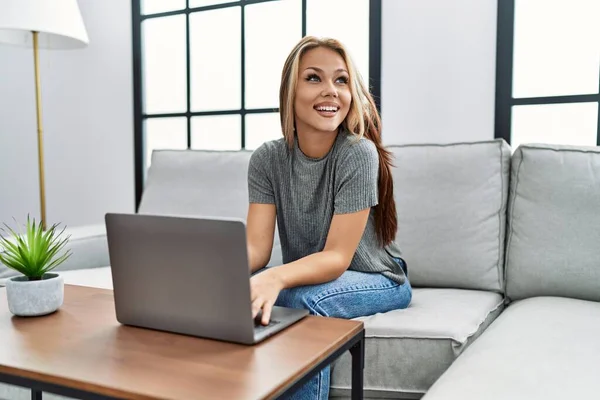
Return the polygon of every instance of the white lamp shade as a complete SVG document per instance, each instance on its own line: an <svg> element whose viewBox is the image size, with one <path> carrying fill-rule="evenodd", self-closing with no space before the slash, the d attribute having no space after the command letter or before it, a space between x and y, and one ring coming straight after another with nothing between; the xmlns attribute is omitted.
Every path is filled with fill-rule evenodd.
<svg viewBox="0 0 600 400"><path fill-rule="evenodd" d="M85 47L89 41L80 11L76 0L0 0L0 43L29 47L33 47L33 38L32 31L39 31L38 42L40 48L53 49L71 49Z"/></svg>

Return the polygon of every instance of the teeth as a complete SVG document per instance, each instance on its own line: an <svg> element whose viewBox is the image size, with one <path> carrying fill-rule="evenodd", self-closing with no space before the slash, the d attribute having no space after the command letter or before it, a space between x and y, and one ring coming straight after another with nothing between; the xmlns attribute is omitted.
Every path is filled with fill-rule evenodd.
<svg viewBox="0 0 600 400"><path fill-rule="evenodd" d="M335 107L317 107L317 110L322 111L333 111L333 112L337 111L337 108Z"/></svg>

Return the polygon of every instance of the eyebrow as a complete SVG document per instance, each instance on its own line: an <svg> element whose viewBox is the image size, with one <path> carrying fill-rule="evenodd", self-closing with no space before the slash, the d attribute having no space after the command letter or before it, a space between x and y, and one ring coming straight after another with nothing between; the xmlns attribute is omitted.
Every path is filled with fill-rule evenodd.
<svg viewBox="0 0 600 400"><path fill-rule="evenodd" d="M306 70L310 69L317 70L315 71L319 72L323 73L323 70L317 67L307 67ZM343 72L348 73L348 71L347 70L343 68L340 68L335 71L336 72Z"/></svg>

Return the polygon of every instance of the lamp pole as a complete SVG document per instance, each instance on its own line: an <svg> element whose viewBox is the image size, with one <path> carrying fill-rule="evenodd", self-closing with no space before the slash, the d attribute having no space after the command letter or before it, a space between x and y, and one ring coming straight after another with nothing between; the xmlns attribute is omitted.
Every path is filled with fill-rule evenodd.
<svg viewBox="0 0 600 400"><path fill-rule="evenodd" d="M41 106L41 89L39 65L39 51L38 32L33 30L34 69L35 77L36 103L37 131L38 149L39 186L40 194L41 222L43 231L46 231L46 215L45 192L44 160L43 143L42 113Z"/></svg>

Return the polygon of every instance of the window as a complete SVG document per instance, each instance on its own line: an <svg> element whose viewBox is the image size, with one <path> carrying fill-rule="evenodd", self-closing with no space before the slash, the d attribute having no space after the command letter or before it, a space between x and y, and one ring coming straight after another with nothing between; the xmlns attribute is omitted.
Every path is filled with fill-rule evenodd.
<svg viewBox="0 0 600 400"><path fill-rule="evenodd" d="M156 149L195 149L230 150L255 149L265 141L282 137L279 119L278 98L281 70L289 51L304 35L327 36L339 39L347 46L363 77L367 79L379 108L381 49L381 0L132 0L133 37L136 206L140 201L147 169L151 162L151 152Z"/></svg>
<svg viewBox="0 0 600 400"><path fill-rule="evenodd" d="M593 0L498 0L497 78L495 136L503 138L515 148L522 143L544 143L600 146L599 104L600 100L600 33L600 2Z"/></svg>

